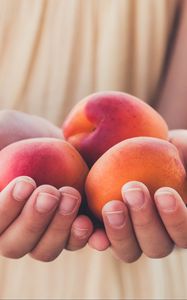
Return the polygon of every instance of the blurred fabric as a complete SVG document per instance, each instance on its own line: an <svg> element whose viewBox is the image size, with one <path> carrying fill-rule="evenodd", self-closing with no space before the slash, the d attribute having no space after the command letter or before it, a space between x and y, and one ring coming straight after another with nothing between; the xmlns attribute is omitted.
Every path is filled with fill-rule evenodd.
<svg viewBox="0 0 187 300"><path fill-rule="evenodd" d="M73 105L90 93L102 90L119 90L134 94L150 104L155 103L155 97L167 60L168 45L176 18L178 1L173 0L51 0L0 0L0 109L11 108L43 116L59 126ZM28 256L18 260L0 258L0 299L159 299L187 299L187 270L186 265L187 255L185 251L177 250L167 258L158 260L152 260L143 256L138 262L128 265L113 258L110 250L100 253L87 248L74 253L65 250L60 257L51 263L43 263L35 261Z"/></svg>

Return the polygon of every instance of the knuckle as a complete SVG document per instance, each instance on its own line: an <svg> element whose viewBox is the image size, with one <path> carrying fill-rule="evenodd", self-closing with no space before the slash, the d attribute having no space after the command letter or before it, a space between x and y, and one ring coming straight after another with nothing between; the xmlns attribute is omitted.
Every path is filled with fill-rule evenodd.
<svg viewBox="0 0 187 300"><path fill-rule="evenodd" d="M26 230L28 233L29 234L34 235L40 233L43 229L43 224L39 222L34 222L36 223L32 222L28 222L26 226Z"/></svg>
<svg viewBox="0 0 187 300"><path fill-rule="evenodd" d="M136 261L141 257L142 253L142 251L140 250L135 251L137 252L131 253L126 253L123 251L117 252L112 246L112 251L113 255L116 259L121 261L121 260L127 263L132 263Z"/></svg>
<svg viewBox="0 0 187 300"><path fill-rule="evenodd" d="M124 236L123 232L118 232L120 233L112 234L110 236L110 240L112 243L113 244L120 246L120 245L123 246L124 242ZM127 238L126 241L127 243Z"/></svg>
<svg viewBox="0 0 187 300"><path fill-rule="evenodd" d="M87 243L88 242L83 242L81 243L71 243L66 246L66 250L74 252L73 251L79 250L85 247Z"/></svg>
<svg viewBox="0 0 187 300"><path fill-rule="evenodd" d="M174 230L178 232L179 232L183 231L186 225L186 220L180 220L180 221L169 224L168 227L170 230Z"/></svg>
<svg viewBox="0 0 187 300"><path fill-rule="evenodd" d="M135 219L134 223L134 226L138 229L142 229L143 230L150 227L152 225L153 219L146 219L144 220L140 222L141 221L136 221Z"/></svg>
<svg viewBox="0 0 187 300"><path fill-rule="evenodd" d="M2 217L6 220L9 220L10 216L10 210L9 210L5 207L4 206L0 206L0 216L4 216Z"/></svg>
<svg viewBox="0 0 187 300"><path fill-rule="evenodd" d="M132 263L136 261L140 258L141 254L142 253L136 253L138 254L133 254L135 255L125 257L125 262L128 263Z"/></svg>
<svg viewBox="0 0 187 300"><path fill-rule="evenodd" d="M47 251L42 253L38 253L34 251L29 254L33 259L44 262L51 262L55 260L57 258L59 254L52 254L47 252Z"/></svg>
<svg viewBox="0 0 187 300"><path fill-rule="evenodd" d="M1 256L8 258L14 259L18 259L24 256L26 254L21 252L21 251L10 247L10 248L1 249L1 251L0 249Z"/></svg>
<svg viewBox="0 0 187 300"><path fill-rule="evenodd" d="M66 237L68 235L69 235L71 228L71 224L70 222L66 220L68 222L63 222L63 224L60 223L60 224L56 222L56 223L54 222L51 228L52 232L53 232L54 236L56 236L60 234L63 239L64 235Z"/></svg>
<svg viewBox="0 0 187 300"><path fill-rule="evenodd" d="M169 255L173 250L173 246L167 249L157 249L156 251L154 250L145 251L144 253L147 257L155 259L158 259L163 258Z"/></svg>

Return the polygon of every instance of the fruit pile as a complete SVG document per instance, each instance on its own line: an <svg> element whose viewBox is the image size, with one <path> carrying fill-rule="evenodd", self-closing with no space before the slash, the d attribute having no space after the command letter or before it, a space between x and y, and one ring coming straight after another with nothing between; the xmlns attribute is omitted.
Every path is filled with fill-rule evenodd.
<svg viewBox="0 0 187 300"><path fill-rule="evenodd" d="M19 141L9 145L0 152L0 191L15 177L24 175L32 177L36 181L37 185L50 184L58 188L67 185L77 188L86 200L90 209L95 216L102 220L102 208L109 200L122 200L121 189L124 184L132 180L144 182L152 195L159 187L166 186L176 189L187 203L187 196L185 191L186 181L186 172L177 148L168 141L168 128L166 123L163 119L152 107L135 97L121 92L99 92L91 95L79 102L71 111L63 124L62 129L65 140L52 138L36 138Z"/></svg>

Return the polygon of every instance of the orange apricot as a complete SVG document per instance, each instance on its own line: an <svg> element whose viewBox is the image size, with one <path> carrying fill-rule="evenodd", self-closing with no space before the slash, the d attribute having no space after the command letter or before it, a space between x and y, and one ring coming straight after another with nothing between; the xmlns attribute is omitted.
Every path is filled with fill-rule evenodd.
<svg viewBox="0 0 187 300"><path fill-rule="evenodd" d="M186 172L176 147L169 142L161 139L149 137L136 137L120 142L111 148L98 159L91 169L86 180L85 187L88 204L92 212L100 219L102 218L102 208L109 200L122 200L121 189L124 184L130 181L139 181L144 183L148 188L153 198L155 192L158 188L166 186L173 188L179 192L186 204L187 202L187 191Z"/></svg>

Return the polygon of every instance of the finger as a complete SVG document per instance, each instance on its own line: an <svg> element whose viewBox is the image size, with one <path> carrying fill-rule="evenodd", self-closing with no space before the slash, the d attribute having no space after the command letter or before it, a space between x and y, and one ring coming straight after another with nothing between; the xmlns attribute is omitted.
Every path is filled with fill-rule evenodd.
<svg viewBox="0 0 187 300"><path fill-rule="evenodd" d="M169 133L169 141L176 146L179 152L179 154L184 165L187 166L187 130L183 129L178 129L176 130L170 130Z"/></svg>
<svg viewBox="0 0 187 300"><path fill-rule="evenodd" d="M65 247L70 233L72 224L78 212L79 207L81 202L81 198L80 194L76 189L69 187L64 187L60 189L61 195L60 204L53 219L49 225L47 230L44 234L35 248L31 251L30 255L34 258L41 261L51 261L55 259L62 251Z"/></svg>
<svg viewBox="0 0 187 300"><path fill-rule="evenodd" d="M122 193L125 203L127 203L130 213L135 232L140 246L143 251L148 257L155 258L159 258L167 256L171 252L173 248L173 243L170 238L158 214L153 200L151 199L150 194L147 188L143 183L137 182L128 182L122 189Z"/></svg>
<svg viewBox="0 0 187 300"><path fill-rule="evenodd" d="M141 254L141 250L138 244L132 228L127 208L126 208L124 202L115 200L109 202L104 206L103 211L103 218L107 235L110 241L112 249L117 257L126 262L133 262L139 258Z"/></svg>
<svg viewBox="0 0 187 300"><path fill-rule="evenodd" d="M0 250L2 255L8 257L13 258L17 258L21 257L30 251L36 244L47 227L50 221L53 216L59 201L60 196L60 192L55 188L51 186L45 185L37 188L33 193L26 204L20 215L8 228L2 235L0 238Z"/></svg>
<svg viewBox="0 0 187 300"><path fill-rule="evenodd" d="M97 250L98 251L103 251L109 248L110 244L110 242L108 238L104 229L99 228L95 230L91 236L88 241L88 245L93 249Z"/></svg>
<svg viewBox="0 0 187 300"><path fill-rule="evenodd" d="M165 187L158 189L155 195L155 200L157 207L158 210L163 222L170 236L177 246L181 248L187 248L187 209L182 199L178 193L174 190L171 188Z"/></svg>
<svg viewBox="0 0 187 300"><path fill-rule="evenodd" d="M79 215L74 221L71 229L70 236L66 249L73 251L78 250L82 248L87 244L88 240L91 235L93 231L93 227L92 223L88 217L83 215Z"/></svg>
<svg viewBox="0 0 187 300"><path fill-rule="evenodd" d="M9 226L20 213L23 207L30 196L36 187L36 185L33 179L29 177L22 176L17 178L9 183L6 187L6 188L1 191L0 196L0 234Z"/></svg>

